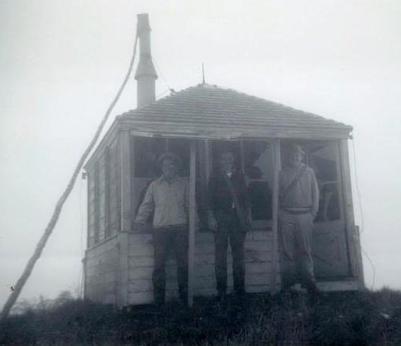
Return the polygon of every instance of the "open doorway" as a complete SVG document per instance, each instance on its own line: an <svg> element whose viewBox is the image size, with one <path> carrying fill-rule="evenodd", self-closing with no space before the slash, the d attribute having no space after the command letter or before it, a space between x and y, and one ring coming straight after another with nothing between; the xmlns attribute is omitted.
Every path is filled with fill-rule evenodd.
<svg viewBox="0 0 401 346"><path fill-rule="evenodd" d="M273 161L273 153L271 143L267 141L257 140L240 140L238 141L213 141L210 148L211 154L211 169L218 169L217 164L220 153L224 151L230 151L234 153L236 168L242 171L247 185L249 194L251 208L252 230L271 230L272 224L272 193L274 166Z"/></svg>

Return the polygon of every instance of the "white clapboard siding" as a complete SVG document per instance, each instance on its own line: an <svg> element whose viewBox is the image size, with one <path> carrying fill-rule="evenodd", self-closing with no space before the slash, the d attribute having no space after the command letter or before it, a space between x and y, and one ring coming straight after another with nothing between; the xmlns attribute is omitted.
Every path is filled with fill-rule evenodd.
<svg viewBox="0 0 401 346"><path fill-rule="evenodd" d="M85 259L85 297L93 301L111 304L116 304L118 286L119 284L119 266L120 256L117 237L114 237L109 240L87 251Z"/></svg>
<svg viewBox="0 0 401 346"><path fill-rule="evenodd" d="M152 234L136 233L131 233L129 237L129 269L128 300L130 304L145 304L153 301L153 292L152 277L154 260L154 256L152 238ZM247 234L245 245L246 281L246 288L248 292L260 292L269 291L272 279L272 237L271 232L261 231L254 231ZM215 266L215 259L214 236L212 233L197 233L195 241L194 274L193 290L195 295L202 296L208 296L216 294L216 286L214 266ZM177 280L176 267L173 253L171 253L166 268L166 295L167 299L172 299L177 297ZM233 283L232 274L232 261L231 252L229 248L227 261L228 277L228 291L232 290Z"/></svg>

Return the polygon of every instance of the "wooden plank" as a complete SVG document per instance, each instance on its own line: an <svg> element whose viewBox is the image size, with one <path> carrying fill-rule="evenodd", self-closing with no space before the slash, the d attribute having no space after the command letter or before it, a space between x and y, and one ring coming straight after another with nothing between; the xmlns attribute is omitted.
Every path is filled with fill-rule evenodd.
<svg viewBox="0 0 401 346"><path fill-rule="evenodd" d="M358 260L358 254L357 247L356 240L354 235L355 229L354 213L353 209L352 192L352 187L351 182L349 161L348 148L348 140L341 140L340 143L341 168L342 176L342 183L344 203L346 228L346 233L349 257L350 265L350 273L352 276L361 280L361 284L363 287L363 276L361 279L360 275L361 269L358 267L362 264Z"/></svg>
<svg viewBox="0 0 401 346"><path fill-rule="evenodd" d="M211 296L215 296L217 293L215 288L198 288L200 289L196 289L195 294L197 296L201 296L206 297Z"/></svg>
<svg viewBox="0 0 401 346"><path fill-rule="evenodd" d="M82 260L82 265L83 271L82 276L83 274L83 283L82 292L80 292L79 298L87 299L88 286L87 271L87 260L86 255ZM82 293L82 297L81 295Z"/></svg>
<svg viewBox="0 0 401 346"><path fill-rule="evenodd" d="M138 243L136 246L130 246L130 254L129 256L133 258L140 257L145 257L154 256L154 252L153 245L151 244L143 244L143 246L141 248Z"/></svg>
<svg viewBox="0 0 401 346"><path fill-rule="evenodd" d="M350 280L332 281L318 282L317 285L319 289L325 292L329 292L348 291L353 291L361 289L359 280L358 279L356 280Z"/></svg>
<svg viewBox="0 0 401 346"><path fill-rule="evenodd" d="M105 251L110 250L116 247L118 242L117 236L115 234L114 236L110 238L106 241L102 243L100 243L95 246L91 248L86 250L86 255L88 259L92 259L97 257L103 254Z"/></svg>
<svg viewBox="0 0 401 346"><path fill-rule="evenodd" d="M269 292L271 285L269 284L267 285L252 285L248 286L247 291L247 292L252 293L258 293Z"/></svg>
<svg viewBox="0 0 401 346"><path fill-rule="evenodd" d="M111 144L116 138L119 132L118 132L121 127L120 122L114 121L111 126L107 131L105 135L104 135L92 154L84 166L84 169L90 169L98 159L99 155L103 152L104 147Z"/></svg>
<svg viewBox="0 0 401 346"><path fill-rule="evenodd" d="M256 251L252 249L247 248L245 251L245 263L253 264L254 263L272 263L273 252L269 251ZM196 254L195 259L195 265L197 269L199 266L204 265L215 264L215 255L210 253L203 253L201 254ZM231 253L229 250L227 261L228 264L232 263ZM265 244L261 244L262 248Z"/></svg>
<svg viewBox="0 0 401 346"><path fill-rule="evenodd" d="M279 278L278 278L280 270L279 267L279 259L278 236L278 223L279 201L279 173L281 169L281 159L280 140L274 138L272 148L273 146L273 160L274 164L273 183L272 206L272 248L273 250L272 259L273 277L271 281L271 290L273 293L277 292L279 283Z"/></svg>
<svg viewBox="0 0 401 346"><path fill-rule="evenodd" d="M274 240L270 241L251 241L247 240L244 245L245 246L245 250L247 250L255 252L272 252L273 250L273 244Z"/></svg>
<svg viewBox="0 0 401 346"><path fill-rule="evenodd" d="M359 271L358 275L360 287L362 290L364 287L364 277L363 266L362 251L361 247L360 238L359 226L355 225L354 236L355 234L355 245L357 253L356 254L357 259L359 264L358 267Z"/></svg>
<svg viewBox="0 0 401 346"><path fill-rule="evenodd" d="M129 264L130 268L140 268L153 267L154 263L154 256L146 256L148 257L143 256L139 257L129 256Z"/></svg>
<svg viewBox="0 0 401 346"><path fill-rule="evenodd" d="M116 296L113 292L112 294L108 294L103 297L101 301L101 303L106 304L110 304L114 305L116 302Z"/></svg>
<svg viewBox="0 0 401 346"><path fill-rule="evenodd" d="M118 258L119 256L119 261L118 280L116 290L116 297L117 305L120 307L126 306L128 303L128 295L129 273L129 245L128 238L129 236L127 232L120 232L118 235L119 245L118 250L119 248Z"/></svg>
<svg viewBox="0 0 401 346"><path fill-rule="evenodd" d="M131 209L131 175L132 174L131 167L131 158L130 135L129 131L122 131L120 135L120 154L121 176L121 230L126 232L130 231L131 227L132 220Z"/></svg>
<svg viewBox="0 0 401 346"><path fill-rule="evenodd" d="M153 264L152 266L142 267L130 268L128 275L130 283L132 281L144 279L149 280L153 279L152 278L153 270Z"/></svg>
<svg viewBox="0 0 401 346"><path fill-rule="evenodd" d="M149 304L153 302L153 291L148 291L146 292L131 292L129 293L129 297L128 304L130 305Z"/></svg>
<svg viewBox="0 0 401 346"><path fill-rule="evenodd" d="M193 303L193 277L195 244L195 234L196 202L195 198L196 188L196 142L192 141L190 145L190 166L189 189L189 228L188 251L188 305L191 307Z"/></svg>
<svg viewBox="0 0 401 346"><path fill-rule="evenodd" d="M94 242L95 222L95 213L94 198L95 200L94 191L94 178L92 173L93 172L88 170L87 173L87 209L88 211L92 209L93 209L93 214L92 214L88 212L87 231L87 238L86 243L87 248L90 248ZM92 197L93 194L93 199Z"/></svg>
<svg viewBox="0 0 401 346"><path fill-rule="evenodd" d="M99 201L99 163L100 162L96 161L94 167L94 179L95 197L94 201L95 207L95 218L94 233L92 246L96 245L98 242L99 236L98 238L99 228L99 206L100 208Z"/></svg>
<svg viewBox="0 0 401 346"><path fill-rule="evenodd" d="M132 293L148 291L153 291L153 284L151 279L137 279L129 282L129 290L130 294Z"/></svg>
<svg viewBox="0 0 401 346"><path fill-rule="evenodd" d="M128 129L128 125L137 129L131 131L133 135L152 137L156 136L168 138L168 137L192 139L227 140L248 139L246 140L273 138L290 138L323 140L332 139L344 139L349 138L349 130L338 130L326 128L311 129L303 128L279 127L275 126L267 128L266 126L260 126L257 128L240 128L236 127L235 130L231 128L216 128L212 129L206 124L199 128L194 130L193 126L181 127L178 132L176 127L166 126L166 122L157 122L153 120L151 124L137 121L125 125Z"/></svg>
<svg viewBox="0 0 401 346"><path fill-rule="evenodd" d="M153 248L153 243L152 234L148 233L138 233L134 232L129 234L129 242L131 253L132 254L136 254L136 250L144 246Z"/></svg>

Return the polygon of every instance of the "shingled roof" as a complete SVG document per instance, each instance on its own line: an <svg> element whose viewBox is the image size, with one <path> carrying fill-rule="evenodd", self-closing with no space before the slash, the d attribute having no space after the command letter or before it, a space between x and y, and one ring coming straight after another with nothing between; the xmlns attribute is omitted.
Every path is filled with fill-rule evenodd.
<svg viewBox="0 0 401 346"><path fill-rule="evenodd" d="M129 124L134 133L152 135L217 139L254 138L313 138L320 139L349 138L352 127L320 116L291 108L284 105L235 91L205 84L188 88L161 99L143 108L130 111L119 117L119 121Z"/></svg>

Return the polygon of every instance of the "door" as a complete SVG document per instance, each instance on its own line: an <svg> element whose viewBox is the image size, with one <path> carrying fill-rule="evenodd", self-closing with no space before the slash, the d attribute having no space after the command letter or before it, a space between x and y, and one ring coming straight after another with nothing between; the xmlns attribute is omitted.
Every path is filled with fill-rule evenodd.
<svg viewBox="0 0 401 346"><path fill-rule="evenodd" d="M313 142L305 143L306 158L308 165L314 169L318 182L320 194L319 203L319 210L315 222L313 233L312 247L315 269L315 274L318 280L327 280L340 279L350 275L349 267L350 268L344 211L342 177L341 172L340 147L338 142L332 141Z"/></svg>

